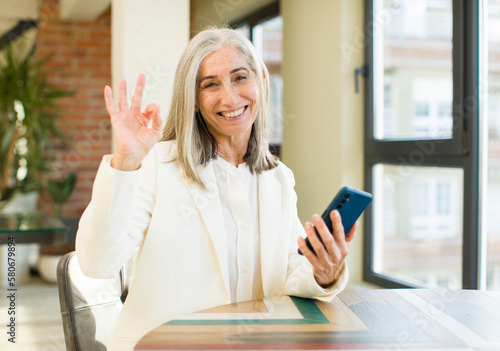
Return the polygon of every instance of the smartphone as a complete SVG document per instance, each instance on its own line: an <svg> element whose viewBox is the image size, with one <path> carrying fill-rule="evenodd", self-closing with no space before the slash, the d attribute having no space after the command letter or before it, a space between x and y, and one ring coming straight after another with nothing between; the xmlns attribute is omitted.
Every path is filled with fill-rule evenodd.
<svg viewBox="0 0 500 351"><path fill-rule="evenodd" d="M342 187L332 201L323 213L322 217L330 232L333 232L332 222L330 218L330 211L337 209L340 214L345 233L347 234L360 216L372 201L372 195L369 193L348 187ZM306 237L306 243L311 251L315 253L314 249ZM321 236L316 232L321 242L322 242ZM302 254L299 248L297 253Z"/></svg>

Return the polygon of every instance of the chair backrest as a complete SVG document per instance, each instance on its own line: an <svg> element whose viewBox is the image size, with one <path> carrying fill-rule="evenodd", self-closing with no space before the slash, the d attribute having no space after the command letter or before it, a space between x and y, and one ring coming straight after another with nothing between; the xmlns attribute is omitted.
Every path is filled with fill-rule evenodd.
<svg viewBox="0 0 500 351"><path fill-rule="evenodd" d="M68 351L82 351L87 350L98 351L105 350L119 314L123 306L122 296L126 290L125 273L123 269L112 278L106 279L95 279L87 277L82 273L77 259L76 252L73 251L63 256L58 263L57 272L57 281L66 347Z"/></svg>

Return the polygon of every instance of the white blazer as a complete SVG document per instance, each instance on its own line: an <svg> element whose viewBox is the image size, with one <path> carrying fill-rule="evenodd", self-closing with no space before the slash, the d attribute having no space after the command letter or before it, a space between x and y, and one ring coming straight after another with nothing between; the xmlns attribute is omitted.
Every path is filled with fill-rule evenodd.
<svg viewBox="0 0 500 351"><path fill-rule="evenodd" d="M100 166L93 186L92 199L81 218L76 240L76 251L83 272L90 277L103 278L112 276L130 259L136 255L135 272L125 304L114 330L108 350L131 350L140 337L153 328L177 316L219 305L230 303L227 254L225 230L212 162L202 168L201 175L209 191L205 191L185 179L177 162L172 161L177 153L176 142L160 142L153 148L137 171L124 172L112 168L106 155ZM311 264L297 252L297 238L306 235L297 215L293 173L281 163L277 168L258 174L261 265L263 297L289 295L330 300L345 287L348 277L346 266L338 282L328 289L323 289L315 282Z"/></svg>

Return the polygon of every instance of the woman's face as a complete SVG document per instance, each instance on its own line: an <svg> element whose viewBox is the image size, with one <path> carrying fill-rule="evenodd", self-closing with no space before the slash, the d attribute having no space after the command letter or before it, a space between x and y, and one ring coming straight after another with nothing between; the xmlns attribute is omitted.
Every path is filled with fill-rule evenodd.
<svg viewBox="0 0 500 351"><path fill-rule="evenodd" d="M199 93L198 98L200 111L205 121L209 131L219 143L223 140L248 142L251 133L251 129L256 117L259 106L259 93L257 79L243 56L233 48L223 47L207 56L202 62L200 69L199 82Z"/></svg>

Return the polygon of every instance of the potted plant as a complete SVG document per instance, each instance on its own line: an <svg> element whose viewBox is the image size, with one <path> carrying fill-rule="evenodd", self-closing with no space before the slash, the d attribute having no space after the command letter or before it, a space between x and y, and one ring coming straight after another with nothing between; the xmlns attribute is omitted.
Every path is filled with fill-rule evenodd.
<svg viewBox="0 0 500 351"><path fill-rule="evenodd" d="M43 66L49 60L49 56L40 59L35 57L34 47L26 54L20 54L25 50L17 50L10 44L3 47L0 53L0 212L19 212L34 211L38 209L38 195L44 182L44 178L53 172L54 150L57 143L65 144L70 126L59 117L58 100L74 93L56 87L48 83ZM35 243L18 248L17 272L19 277L29 276L30 266L28 262L23 261L20 257L28 257L35 253L39 253Z"/></svg>
<svg viewBox="0 0 500 351"><path fill-rule="evenodd" d="M13 198L16 194L39 190L42 184L44 175L51 171L51 164L54 159L54 146L56 142L65 142L69 126L60 118L57 102L61 97L72 95L73 92L60 89L48 83L42 69L45 62L49 60L49 56L39 59L35 58L34 48L24 57L19 57L11 46L3 47L0 58L0 200L3 204Z"/></svg>

